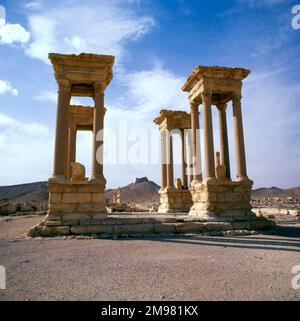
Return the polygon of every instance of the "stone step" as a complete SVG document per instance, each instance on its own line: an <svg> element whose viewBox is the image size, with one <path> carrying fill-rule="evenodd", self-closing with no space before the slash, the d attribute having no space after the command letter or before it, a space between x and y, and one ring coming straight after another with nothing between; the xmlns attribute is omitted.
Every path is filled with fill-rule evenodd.
<svg viewBox="0 0 300 321"><path fill-rule="evenodd" d="M225 232L225 234L229 231L243 231L266 230L275 226L269 221L264 219L260 219L252 221L238 222L177 222L167 222L151 221L151 223L130 219L126 221L120 221L119 217L113 224L108 224L108 217L106 220L102 220L102 224L94 224L66 225L50 226L45 224L43 225L40 224L32 229L29 233L30 236L44 236L67 235L121 235L125 234L130 235L150 234L173 233L190 233ZM119 225L115 223L119 221Z"/></svg>

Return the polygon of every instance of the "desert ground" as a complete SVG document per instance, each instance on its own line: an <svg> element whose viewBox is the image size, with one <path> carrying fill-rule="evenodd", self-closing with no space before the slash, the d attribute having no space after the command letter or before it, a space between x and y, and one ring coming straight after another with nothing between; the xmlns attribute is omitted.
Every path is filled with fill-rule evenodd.
<svg viewBox="0 0 300 321"><path fill-rule="evenodd" d="M148 239L99 239L75 238L70 239L56 238L49 239L35 238L28 238L25 233L28 228L41 221L44 216L0 217L0 264L6 268L7 276L7 290L0 290L0 300L300 300L300 290L294 290L291 284L293 276L291 270L294 265L300 265L300 222L290 217L276 217L278 225L275 235L256 235L236 237L213 237L207 236L163 237Z"/></svg>

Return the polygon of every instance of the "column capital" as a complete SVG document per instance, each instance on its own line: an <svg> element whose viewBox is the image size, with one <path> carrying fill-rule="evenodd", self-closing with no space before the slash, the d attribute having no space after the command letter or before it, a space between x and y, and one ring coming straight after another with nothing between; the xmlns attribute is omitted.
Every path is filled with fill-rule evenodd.
<svg viewBox="0 0 300 321"><path fill-rule="evenodd" d="M210 90L206 90L202 92L201 95L202 100L202 104L205 103L210 103L211 101L212 91Z"/></svg>
<svg viewBox="0 0 300 321"><path fill-rule="evenodd" d="M76 131L77 131L77 124L72 122L71 123L69 126L70 129Z"/></svg>
<svg viewBox="0 0 300 321"><path fill-rule="evenodd" d="M242 96L240 93L235 93L234 95L233 93L232 100L232 101L234 104L239 103L241 102Z"/></svg>
<svg viewBox="0 0 300 321"><path fill-rule="evenodd" d="M199 109L198 111L199 107L199 103L194 101L190 101L190 107L193 112L199 112Z"/></svg>
<svg viewBox="0 0 300 321"><path fill-rule="evenodd" d="M59 89L60 92L62 90L67 92L70 93L71 91L71 84L70 80L66 79L58 79L57 81Z"/></svg>
<svg viewBox="0 0 300 321"><path fill-rule="evenodd" d="M103 82L94 82L93 85L94 90L94 94L104 94L105 88L102 83Z"/></svg>
<svg viewBox="0 0 300 321"><path fill-rule="evenodd" d="M100 115L105 116L105 114L107 110L105 107L104 108L100 108L98 112Z"/></svg>
<svg viewBox="0 0 300 321"><path fill-rule="evenodd" d="M216 105L216 106L220 113L221 112L226 112L227 108L227 103L220 103Z"/></svg>

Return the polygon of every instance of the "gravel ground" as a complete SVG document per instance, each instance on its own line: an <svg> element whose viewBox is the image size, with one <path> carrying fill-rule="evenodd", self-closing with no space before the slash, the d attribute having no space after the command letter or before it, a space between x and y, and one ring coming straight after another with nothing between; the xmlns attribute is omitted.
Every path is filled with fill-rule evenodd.
<svg viewBox="0 0 300 321"><path fill-rule="evenodd" d="M278 235L260 235L237 237L172 237L147 240L55 239L27 239L24 234L27 228L32 226L42 220L42 216L0 218L0 264L6 268L7 276L7 290L0 290L0 300L300 300L300 290L293 290L291 283L293 276L291 270L294 265L300 265L300 223L280 218L282 227L278 228Z"/></svg>

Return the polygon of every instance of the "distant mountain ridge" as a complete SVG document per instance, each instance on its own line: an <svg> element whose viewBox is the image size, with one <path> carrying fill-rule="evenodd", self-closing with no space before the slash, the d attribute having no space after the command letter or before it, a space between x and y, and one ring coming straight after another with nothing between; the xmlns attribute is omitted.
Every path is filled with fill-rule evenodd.
<svg viewBox="0 0 300 321"><path fill-rule="evenodd" d="M252 198L256 199L260 199L268 197L271 198L276 197L281 198L292 197L296 198L300 198L300 187L289 188L287 189L281 189L276 187L272 187L270 188L262 188L256 189L252 191Z"/></svg>
<svg viewBox="0 0 300 321"><path fill-rule="evenodd" d="M32 183L22 184L7 186L0 186L0 201L9 201L13 203L25 203L33 201L39 202L48 199L48 190L47 181L39 182Z"/></svg>
<svg viewBox="0 0 300 321"><path fill-rule="evenodd" d="M7 186L0 186L0 201L8 201L12 203L26 203L34 201L39 202L48 199L48 192L47 181L39 182ZM136 178L135 182L123 187L120 187L121 191L121 201L125 203L127 202L144 203L159 203L159 195L158 193L160 186L153 181L149 181L147 177L143 177L141 178ZM252 199L260 199L268 197L270 198L274 197L283 198L289 197L300 198L300 187L296 187L287 189L282 189L275 187L269 188L260 188L252 191ZM112 199L112 195L119 189L107 189L105 192L105 199Z"/></svg>

